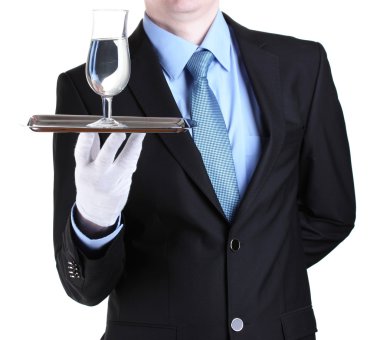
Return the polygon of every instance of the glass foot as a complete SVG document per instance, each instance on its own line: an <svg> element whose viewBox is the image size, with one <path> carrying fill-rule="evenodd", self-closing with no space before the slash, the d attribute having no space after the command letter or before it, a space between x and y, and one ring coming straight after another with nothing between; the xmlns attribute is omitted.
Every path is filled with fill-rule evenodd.
<svg viewBox="0 0 380 340"><path fill-rule="evenodd" d="M126 125L118 122L112 118L102 118L90 124L87 124L88 127L95 128L102 128L106 129L109 128L126 127Z"/></svg>

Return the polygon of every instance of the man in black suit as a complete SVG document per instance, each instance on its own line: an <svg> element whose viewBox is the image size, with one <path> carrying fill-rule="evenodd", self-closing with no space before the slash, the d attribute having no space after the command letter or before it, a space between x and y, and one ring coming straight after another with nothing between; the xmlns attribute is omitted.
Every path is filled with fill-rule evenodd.
<svg viewBox="0 0 380 340"><path fill-rule="evenodd" d="M326 54L321 44L280 35L248 30L218 11L218 0L145 0L147 16L129 38L132 66L132 74L127 89L114 99L114 111L122 115L185 117L187 108L194 114L192 82L187 63L183 70L184 84L175 84L166 60L149 27L164 35L171 33L173 39L194 43L196 51L204 50L215 20L225 21L231 35L221 36L218 45L231 38L231 64L214 54L214 68L220 67L220 84L211 80L211 68L207 77L225 118L224 107L232 107L226 126L230 138L235 125L235 137L244 131L247 120L235 122L241 110L224 102L226 92L217 92L234 66L245 86L235 98L231 87L232 102L246 98L254 115L260 146L256 151L260 156L254 167L243 172L250 178L246 186L239 184L240 197L231 218L226 212L208 169L202 147L195 143L195 132L176 135L154 134L145 136L141 150L142 136L133 135L113 164L113 157L123 139L113 135L106 140L101 136L102 152L95 136L81 136L75 151L78 136L74 134L55 134L54 139L54 241L57 266L61 281L68 295L80 303L93 306L109 296L105 340L137 339L148 340L213 340L242 339L280 340L315 339L316 323L311 303L307 269L332 251L353 229L355 218L355 198L349 148L344 121ZM86 83L84 64L59 76L57 92L57 114L97 114L101 111L99 99ZM117 175L107 177L110 183L93 180L99 164L105 164L109 168L118 165ZM190 106L182 104L179 88L188 90ZM231 142L233 157L240 153L234 138ZM118 181L125 186L114 195ZM236 176L239 177L239 162L235 162ZM91 246L99 241L101 246ZM82 240L87 235L88 243Z"/></svg>

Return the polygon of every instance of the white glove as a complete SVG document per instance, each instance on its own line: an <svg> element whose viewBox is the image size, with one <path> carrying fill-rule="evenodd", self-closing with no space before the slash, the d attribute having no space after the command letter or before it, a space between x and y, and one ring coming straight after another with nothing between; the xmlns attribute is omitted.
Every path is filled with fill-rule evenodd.
<svg viewBox="0 0 380 340"><path fill-rule="evenodd" d="M74 154L76 163L75 174L75 180L77 192L76 201L76 205L79 212L86 220L103 227L107 227L113 225L116 221L126 203L128 196L132 180L132 175L136 169L137 162L141 153L142 145L145 134L131 134L125 146L118 156L114 161L116 153L127 136L123 133L111 133L100 150L99 134L95 133L81 133L78 138Z"/></svg>

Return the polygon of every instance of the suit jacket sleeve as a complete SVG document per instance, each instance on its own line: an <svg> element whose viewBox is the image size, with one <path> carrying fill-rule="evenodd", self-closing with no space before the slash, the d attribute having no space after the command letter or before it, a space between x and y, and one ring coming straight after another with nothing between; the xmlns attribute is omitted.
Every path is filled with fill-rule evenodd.
<svg viewBox="0 0 380 340"><path fill-rule="evenodd" d="M343 114L335 87L326 53L322 45L317 43L320 55L319 62L319 68L309 113L306 123L304 141L301 149L299 190L298 195L298 213L307 267L311 266L324 257L348 236L354 226L355 216L355 197L349 147Z"/></svg>
<svg viewBox="0 0 380 340"><path fill-rule="evenodd" d="M123 271L124 265L124 253L123 230L108 244L100 250L92 251L81 245L71 225L70 211L75 201L76 193L74 175L75 167L74 150L78 134L70 133L59 133L53 135L54 184L54 246L56 263L60 279L67 294L76 301L88 305L95 305L107 297L118 281ZM88 114L87 110L68 74L61 74L58 79L57 88L57 97L56 114Z"/></svg>

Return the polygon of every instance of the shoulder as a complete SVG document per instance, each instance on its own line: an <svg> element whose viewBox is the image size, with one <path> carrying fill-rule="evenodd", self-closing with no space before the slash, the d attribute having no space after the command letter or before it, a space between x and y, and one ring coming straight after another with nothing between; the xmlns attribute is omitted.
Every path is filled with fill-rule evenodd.
<svg viewBox="0 0 380 340"><path fill-rule="evenodd" d="M80 95L87 95L91 92L87 90L89 89L87 82L85 72L85 63L80 65L61 73L58 78L58 87L69 88L75 89L76 92Z"/></svg>
<svg viewBox="0 0 380 340"><path fill-rule="evenodd" d="M92 90L88 84L85 73L85 63L61 73L58 78L57 85L57 101L64 102L80 102L82 106L86 108L86 113L92 114L95 112L99 112L99 106L100 101L96 94Z"/></svg>
<svg viewBox="0 0 380 340"><path fill-rule="evenodd" d="M75 84L79 84L85 81L86 81L85 76L85 64L80 64L82 65L77 66L62 73L59 77L65 79L67 80L65 81L70 81L74 83Z"/></svg>
<svg viewBox="0 0 380 340"><path fill-rule="evenodd" d="M297 63L313 65L318 64L322 53L325 53L323 46L318 42L310 40L302 39L292 36L249 29L232 20L228 15L224 14L224 16L230 28L233 32L240 45L242 41L249 44L254 48L258 48L278 57L283 62L287 63L288 62L293 64Z"/></svg>

